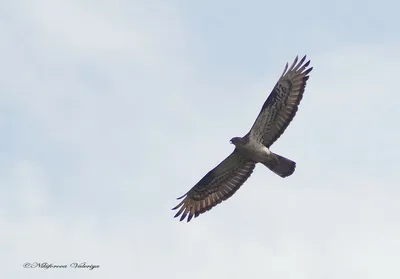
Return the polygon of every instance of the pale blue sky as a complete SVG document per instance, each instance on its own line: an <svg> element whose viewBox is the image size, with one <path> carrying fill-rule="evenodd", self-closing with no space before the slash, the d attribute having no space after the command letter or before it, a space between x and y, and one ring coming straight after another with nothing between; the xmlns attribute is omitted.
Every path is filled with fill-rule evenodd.
<svg viewBox="0 0 400 279"><path fill-rule="evenodd" d="M295 278L300 279L341 278L399 278L400 241L399 120L398 66L400 62L399 4L394 1L336 1L332 2L302 1L267 2L262 1L0 1L0 178L0 237L3 241L0 256L2 278L189 278ZM260 165L243 187L230 199L188 224L172 218L176 200L233 150L228 139L246 134L287 62L306 53L313 68L297 117L271 150L297 162L296 173L284 180ZM46 262L57 264L80 262L101 265L98 270L59 270L23 269L23 262Z"/></svg>

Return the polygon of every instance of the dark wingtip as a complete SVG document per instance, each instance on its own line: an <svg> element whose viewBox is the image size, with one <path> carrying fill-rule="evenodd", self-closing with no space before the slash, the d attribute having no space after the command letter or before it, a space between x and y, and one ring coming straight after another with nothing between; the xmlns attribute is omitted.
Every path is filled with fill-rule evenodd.
<svg viewBox="0 0 400 279"><path fill-rule="evenodd" d="M174 216L174 218L177 218L180 214L182 212L177 212Z"/></svg>
<svg viewBox="0 0 400 279"><path fill-rule="evenodd" d="M306 58L306 55L300 60L299 64L305 63L304 62Z"/></svg>
<svg viewBox="0 0 400 279"><path fill-rule="evenodd" d="M178 205L171 209L171 210L175 210L179 208L184 202L185 201L181 201Z"/></svg>
<svg viewBox="0 0 400 279"><path fill-rule="evenodd" d="M180 219L180 221L183 221L185 218L187 214L187 211L185 211L182 215Z"/></svg>

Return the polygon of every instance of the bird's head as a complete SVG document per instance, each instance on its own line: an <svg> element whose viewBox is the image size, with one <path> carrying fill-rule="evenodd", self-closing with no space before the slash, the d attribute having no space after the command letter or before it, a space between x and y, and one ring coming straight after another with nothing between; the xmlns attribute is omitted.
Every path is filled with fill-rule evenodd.
<svg viewBox="0 0 400 279"><path fill-rule="evenodd" d="M239 137L235 137L231 139L230 142L230 143L236 145L234 146L242 145L243 143L243 139Z"/></svg>

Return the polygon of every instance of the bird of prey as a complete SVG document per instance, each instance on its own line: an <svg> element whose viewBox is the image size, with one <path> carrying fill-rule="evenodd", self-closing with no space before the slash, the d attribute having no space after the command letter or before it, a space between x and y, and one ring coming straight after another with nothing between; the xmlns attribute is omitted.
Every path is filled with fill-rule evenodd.
<svg viewBox="0 0 400 279"><path fill-rule="evenodd" d="M291 175L294 171L296 166L295 162L272 152L270 147L282 134L294 117L298 109L299 104L302 98L308 78L312 68L308 68L310 61L305 63L306 55L299 62L297 56L289 69L286 63L284 71L267 99L263 105L259 114L255 122L249 132L243 137L233 137L229 142L235 145L234 151L218 165L210 171L193 187L185 194L177 199L183 199L173 210L179 209L175 216L181 215L180 221L184 220L188 215L187 222L212 208L233 195L251 175L257 163L261 163L275 173L283 178Z"/></svg>

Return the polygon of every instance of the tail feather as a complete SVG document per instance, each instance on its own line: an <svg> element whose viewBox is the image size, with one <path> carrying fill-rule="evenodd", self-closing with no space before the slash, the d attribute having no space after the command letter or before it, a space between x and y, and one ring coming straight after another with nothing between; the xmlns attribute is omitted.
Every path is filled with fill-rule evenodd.
<svg viewBox="0 0 400 279"><path fill-rule="evenodd" d="M278 175L284 178L285 177L290 176L295 171L296 163L293 161L277 154L273 153L274 157L275 155L277 160L276 160L274 164L265 164L269 169Z"/></svg>

